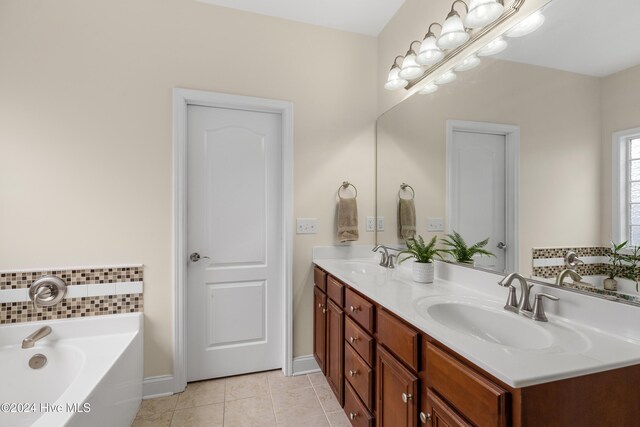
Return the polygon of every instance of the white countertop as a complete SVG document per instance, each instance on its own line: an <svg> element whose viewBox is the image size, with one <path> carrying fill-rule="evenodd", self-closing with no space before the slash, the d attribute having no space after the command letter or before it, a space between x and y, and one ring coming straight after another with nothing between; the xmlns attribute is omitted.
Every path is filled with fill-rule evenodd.
<svg viewBox="0 0 640 427"><path fill-rule="evenodd" d="M504 311L503 307L506 300L506 290L495 284L499 276L445 263L436 263L436 281L431 284L419 284L412 281L410 268L385 269L377 266L373 258L325 259L315 253L313 262L355 289L505 383L515 388L523 387L634 365L640 363L640 342L638 335L640 309L580 295L555 288L533 289L532 293L543 291L561 297L559 302L545 301L549 322L536 322L521 315ZM461 316L465 316L465 307L475 306L491 312L488 319L504 319L502 325L491 325L507 335L513 330L525 330L532 333L513 338L526 345L531 344L529 350L493 342L482 337L482 331L476 336L456 330L431 317L429 307L442 302L459 304ZM604 319L622 313L622 321L634 324L619 326L620 333L611 333L612 322L601 321L600 325L589 324L585 319ZM563 318L549 313L581 314ZM545 345L536 345L536 338L544 339ZM581 313L595 308L598 313Z"/></svg>

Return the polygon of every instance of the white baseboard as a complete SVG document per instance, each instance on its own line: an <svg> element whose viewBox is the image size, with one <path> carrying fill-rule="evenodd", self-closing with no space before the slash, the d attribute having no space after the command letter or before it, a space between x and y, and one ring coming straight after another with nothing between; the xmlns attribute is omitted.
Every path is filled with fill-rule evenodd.
<svg viewBox="0 0 640 427"><path fill-rule="evenodd" d="M148 399L153 398L173 395L174 379L172 375L164 375L158 376L144 378L143 383L143 399Z"/></svg>
<svg viewBox="0 0 640 427"><path fill-rule="evenodd" d="M321 371L313 355L306 355L293 358L293 376L317 372Z"/></svg>

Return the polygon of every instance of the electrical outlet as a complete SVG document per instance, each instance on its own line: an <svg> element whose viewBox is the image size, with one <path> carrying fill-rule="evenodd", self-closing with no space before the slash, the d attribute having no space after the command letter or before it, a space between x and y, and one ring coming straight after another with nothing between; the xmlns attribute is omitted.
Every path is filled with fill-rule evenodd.
<svg viewBox="0 0 640 427"><path fill-rule="evenodd" d="M366 221L366 231L369 232L374 232L376 227L375 222L375 217L371 216L367 216Z"/></svg>
<svg viewBox="0 0 640 427"><path fill-rule="evenodd" d="M317 218L297 218L296 225L296 234L318 234L318 222Z"/></svg>
<svg viewBox="0 0 640 427"><path fill-rule="evenodd" d="M384 217L378 217L377 220L377 231L384 231L385 228Z"/></svg>
<svg viewBox="0 0 640 427"><path fill-rule="evenodd" d="M443 232L444 230L444 222L443 218L428 218L427 230L431 232Z"/></svg>

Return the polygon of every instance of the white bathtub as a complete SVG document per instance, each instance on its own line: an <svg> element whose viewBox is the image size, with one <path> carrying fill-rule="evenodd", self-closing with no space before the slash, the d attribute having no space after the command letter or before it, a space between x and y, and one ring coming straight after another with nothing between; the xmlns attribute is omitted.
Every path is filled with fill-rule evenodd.
<svg viewBox="0 0 640 427"><path fill-rule="evenodd" d="M93 317L0 325L0 426L22 427L97 426L128 427L134 419L142 397L143 355L143 313L130 313ZM46 324L52 328L52 333L38 342L32 349L21 349L22 339ZM30 368L28 362L31 356L39 353L45 355L49 361L43 368L35 370Z"/></svg>

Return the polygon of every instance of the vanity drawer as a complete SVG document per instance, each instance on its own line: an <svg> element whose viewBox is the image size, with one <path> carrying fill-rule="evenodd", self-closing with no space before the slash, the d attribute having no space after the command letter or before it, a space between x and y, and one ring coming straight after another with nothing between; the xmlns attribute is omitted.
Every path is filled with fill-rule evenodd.
<svg viewBox="0 0 640 427"><path fill-rule="evenodd" d="M347 316L345 323L345 339L370 367L374 365L374 354L375 340L367 333L355 323L352 319Z"/></svg>
<svg viewBox="0 0 640 427"><path fill-rule="evenodd" d="M373 427L373 417L371 414L362 403L353 389L347 381L345 388L345 402L344 409L346 414L349 419L352 426L357 427Z"/></svg>
<svg viewBox="0 0 640 427"><path fill-rule="evenodd" d="M316 266L314 269L314 283L318 288L324 292L326 292L327 288L327 273L318 267Z"/></svg>
<svg viewBox="0 0 640 427"><path fill-rule="evenodd" d="M378 341L391 351L396 357L405 363L415 371L419 371L419 338L420 334L415 330L402 322L394 316L384 310L379 310L377 315L378 317L377 323L378 327Z"/></svg>
<svg viewBox="0 0 640 427"><path fill-rule="evenodd" d="M345 296L345 311L361 326L370 333L373 333L374 329L374 319L375 309L373 304L350 289L346 289Z"/></svg>
<svg viewBox="0 0 640 427"><path fill-rule="evenodd" d="M474 371L443 351L431 344L427 344L426 364L426 376L429 387L435 390L459 412L479 427L491 426L496 427L502 427L507 425L506 403L507 399L507 392L503 389Z"/></svg>
<svg viewBox="0 0 640 427"><path fill-rule="evenodd" d="M368 409L372 410L373 400L373 370L358 355L348 344L345 348L345 364L344 362L345 377L357 393Z"/></svg>
<svg viewBox="0 0 640 427"><path fill-rule="evenodd" d="M326 292L329 298L333 300L339 307L344 308L344 284L332 276L327 276L327 290Z"/></svg>

